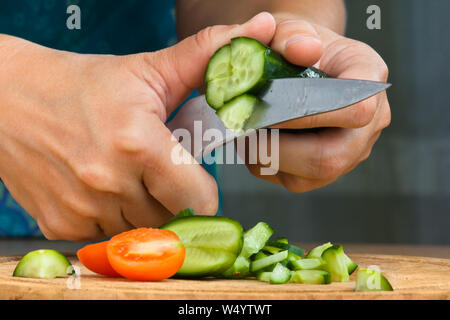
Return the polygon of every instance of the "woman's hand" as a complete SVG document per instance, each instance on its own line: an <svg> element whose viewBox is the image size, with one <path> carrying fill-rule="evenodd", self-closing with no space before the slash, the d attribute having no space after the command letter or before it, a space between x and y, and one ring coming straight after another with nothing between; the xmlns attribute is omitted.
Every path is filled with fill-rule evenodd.
<svg viewBox="0 0 450 320"><path fill-rule="evenodd" d="M352 170L361 162L367 159L382 130L390 124L390 109L386 94L382 92L374 97L344 109L328 113L303 118L285 123L276 127L290 129L323 128L313 133L280 133L279 156L279 173L273 176L260 176L261 165L248 165L250 172L260 178L282 185L293 192L304 192L330 184L338 178ZM339 35L328 29L302 20L287 20L278 24L271 46L292 63L304 66L315 65L333 77L379 81L385 82L388 77L388 70L382 58L368 45Z"/></svg>
<svg viewBox="0 0 450 320"><path fill-rule="evenodd" d="M250 36L268 44L275 33L275 20L268 14L260 14L244 25L210 27L172 47L158 52L123 56L82 55L48 49L17 38L0 35L0 177L16 200L37 222L45 236L50 239L83 240L101 239L135 227L160 225L181 209L191 207L200 214L212 215L217 212L218 194L215 180L198 164L174 165L171 160L171 151L177 144L164 124L168 115L197 87L201 85L206 66L213 53L232 38L238 36Z"/></svg>

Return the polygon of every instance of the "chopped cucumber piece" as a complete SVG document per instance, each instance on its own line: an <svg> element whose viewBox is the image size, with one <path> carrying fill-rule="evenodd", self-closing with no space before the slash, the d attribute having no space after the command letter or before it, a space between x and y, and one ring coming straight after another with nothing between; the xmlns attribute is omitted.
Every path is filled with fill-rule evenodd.
<svg viewBox="0 0 450 320"><path fill-rule="evenodd" d="M290 260L290 265L293 270L310 270L319 269L323 268L324 264L324 261L320 258L305 258L307 259L302 259L291 261Z"/></svg>
<svg viewBox="0 0 450 320"><path fill-rule="evenodd" d="M290 279L291 275L291 271L280 263L277 263L274 269L271 274L270 279L270 283L273 284L282 284L287 283Z"/></svg>
<svg viewBox="0 0 450 320"><path fill-rule="evenodd" d="M254 39L243 37L231 39L231 45L226 45L217 51L210 60L205 76L206 88L206 98L209 105L216 109L221 108L225 103L242 94L249 93L255 93L265 85L268 80L280 78L301 77L325 77L326 75L317 69L300 67L287 62L281 55L273 51L258 41Z"/></svg>
<svg viewBox="0 0 450 320"><path fill-rule="evenodd" d="M353 261L344 253L349 275L350 275L357 269L358 265Z"/></svg>
<svg viewBox="0 0 450 320"><path fill-rule="evenodd" d="M13 273L13 277L38 278L49 279L66 276L71 272L69 268L71 264L65 256L54 250L45 249L43 250L38 250L30 252L23 257L17 265Z"/></svg>
<svg viewBox="0 0 450 320"><path fill-rule="evenodd" d="M264 250L262 251L270 254L273 254L283 251L282 249L276 247L265 245L267 246L264 246L262 250Z"/></svg>
<svg viewBox="0 0 450 320"><path fill-rule="evenodd" d="M242 249L243 237L243 233L242 226L236 221L230 218L222 217L192 216L177 219L162 226L161 228L173 231L178 235L186 251L184 263L177 273L177 276L191 277L195 276L199 277L220 274L232 266Z"/></svg>
<svg viewBox="0 0 450 320"><path fill-rule="evenodd" d="M289 242L288 243L288 238L282 237L284 238L277 238L276 242L288 244Z"/></svg>
<svg viewBox="0 0 450 320"><path fill-rule="evenodd" d="M217 111L217 115L228 129L239 132L244 130L245 124L252 114L255 107L258 102L258 98L254 96L247 94L243 94L226 103L221 109Z"/></svg>
<svg viewBox="0 0 450 320"><path fill-rule="evenodd" d="M287 262L288 260L288 262L291 261L295 261L303 258L300 257L302 256L299 256L289 251L288 254Z"/></svg>
<svg viewBox="0 0 450 320"><path fill-rule="evenodd" d="M389 282L379 271L371 269L366 268L362 268L358 270L356 281L356 287L355 291L393 291L393 288Z"/></svg>
<svg viewBox="0 0 450 320"><path fill-rule="evenodd" d="M242 278L247 276L250 272L250 263L249 259L239 255L233 265L221 275L227 278Z"/></svg>
<svg viewBox="0 0 450 320"><path fill-rule="evenodd" d="M251 255L258 253L265 245L268 240L272 235L274 231L266 222L260 222L252 228L248 230L244 233L244 242L242 250L240 255L248 259Z"/></svg>
<svg viewBox="0 0 450 320"><path fill-rule="evenodd" d="M320 258L325 250L331 247L333 245L329 242L327 243L326 243L317 247L316 247L309 252L308 253L305 257L306 258Z"/></svg>
<svg viewBox="0 0 450 320"><path fill-rule="evenodd" d="M256 278L257 280L266 282L270 282L270 277L271 279L272 272L259 272L258 274L257 272Z"/></svg>
<svg viewBox="0 0 450 320"><path fill-rule="evenodd" d="M331 277L329 273L325 271L321 270L299 270L297 271L292 271L291 273L291 277L289 282L293 283L314 284L327 284L331 283Z"/></svg>
<svg viewBox="0 0 450 320"><path fill-rule="evenodd" d="M274 264L282 261L288 258L288 251L283 251L278 253L277 253L252 262L250 268L251 272L255 272Z"/></svg>
<svg viewBox="0 0 450 320"><path fill-rule="evenodd" d="M342 246L338 245L333 245L322 253L322 258L325 263L324 269L330 273L331 277L331 281L336 282L344 282L349 281L349 276L347 264Z"/></svg>
<svg viewBox="0 0 450 320"><path fill-rule="evenodd" d="M261 259L270 255L271 254L267 254L262 250L260 251L251 257L252 262L253 261Z"/></svg>
<svg viewBox="0 0 450 320"><path fill-rule="evenodd" d="M274 241L268 241L267 244L269 246L281 249L282 250L287 250L297 255L298 256L302 257L304 253L304 249L298 247L294 245L288 244L282 242Z"/></svg>

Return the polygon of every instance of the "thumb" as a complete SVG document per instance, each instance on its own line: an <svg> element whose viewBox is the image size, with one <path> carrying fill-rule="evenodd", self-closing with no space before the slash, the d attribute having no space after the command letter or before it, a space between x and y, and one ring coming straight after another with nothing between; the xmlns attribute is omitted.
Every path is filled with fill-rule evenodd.
<svg viewBox="0 0 450 320"><path fill-rule="evenodd" d="M242 36L254 38L266 44L270 42L273 37L276 25L275 20L272 15L266 12L262 12L245 23L241 25L229 25L231 26L220 25L208 27L189 37L177 44L164 50L158 51L155 58L157 59L155 67L164 78L169 96L167 99L167 108L169 113L175 108L189 95L192 90L201 86L203 82L205 71L210 58L221 47L229 42L231 38Z"/></svg>
<svg viewBox="0 0 450 320"><path fill-rule="evenodd" d="M323 51L323 46L318 34L312 24L303 20L286 20L278 24L271 46L274 50L280 53L288 60L292 63L297 65L306 67L311 66L318 62L322 55Z"/></svg>

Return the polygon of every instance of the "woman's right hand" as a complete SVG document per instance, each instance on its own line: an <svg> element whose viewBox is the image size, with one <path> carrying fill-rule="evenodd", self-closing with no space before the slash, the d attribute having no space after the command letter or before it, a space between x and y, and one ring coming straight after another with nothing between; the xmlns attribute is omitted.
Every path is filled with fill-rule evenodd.
<svg viewBox="0 0 450 320"><path fill-rule="evenodd" d="M214 215L218 206L218 195L216 181L197 163L176 165L171 160L171 151L177 144L164 124L168 116L189 94L193 89L201 85L204 72L209 59L216 50L235 36L250 36L267 43L271 41L275 28L275 20L268 14L260 14L249 23L238 26L217 26L206 29L174 46L157 52L123 56L84 55L48 49L17 38L0 35L0 177L19 204L34 218L47 238L79 241L101 239L136 227L161 225L181 209L191 207L200 214Z"/></svg>

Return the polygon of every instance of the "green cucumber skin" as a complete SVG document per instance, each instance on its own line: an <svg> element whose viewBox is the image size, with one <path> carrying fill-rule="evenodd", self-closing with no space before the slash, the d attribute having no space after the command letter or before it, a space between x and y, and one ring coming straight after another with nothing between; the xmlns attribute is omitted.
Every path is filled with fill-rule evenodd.
<svg viewBox="0 0 450 320"><path fill-rule="evenodd" d="M281 242L275 241L268 241L266 246L278 248L283 250L287 250L294 254L295 254L300 257L302 257L304 254L304 249L300 248L296 246Z"/></svg>
<svg viewBox="0 0 450 320"><path fill-rule="evenodd" d="M68 271L71 264L66 257L57 251L49 249L42 249L29 252L19 261L13 273L13 277L35 278L50 279L69 275Z"/></svg>
<svg viewBox="0 0 450 320"><path fill-rule="evenodd" d="M299 270L297 271L292 271L291 274L291 278L289 282L291 283L314 284L330 284L331 282L331 278L330 273L327 272L322 270Z"/></svg>
<svg viewBox="0 0 450 320"><path fill-rule="evenodd" d="M213 102L214 97L210 96L208 88L208 82L213 80L211 73L211 69L212 61L220 55L225 47L230 46L230 43L217 50L210 60L204 78L207 85L206 94L206 100L211 107L218 110L229 101L238 96L246 93L256 95L258 95L265 90L270 80L285 78L324 78L328 76L323 72L313 67L303 67L292 64L285 59L278 53L256 40L251 38L243 37L238 37L231 40L231 47L233 47L233 43L244 42L255 48L255 53L261 52L263 60L263 69L260 78L243 92L237 92L220 104ZM230 67L231 65L231 56L230 58Z"/></svg>
<svg viewBox="0 0 450 320"><path fill-rule="evenodd" d="M349 281L349 276L347 262L345 258L345 254L341 245L334 245L323 252L321 257L325 264L324 269L330 273L332 283L333 282L345 282Z"/></svg>
<svg viewBox="0 0 450 320"><path fill-rule="evenodd" d="M235 220L227 217L205 216L190 216L177 219L160 227L175 232L179 237L186 250L185 262L176 275L176 277L200 277L220 275L232 266L241 251L243 243L243 230L241 224ZM209 234L203 234L206 239L200 240L201 236L193 234L192 230L204 230L208 227L212 229L216 228L220 229L221 224L227 224L235 239L232 243L227 244L222 242L229 239L219 239L222 241L214 243L214 236L211 231ZM217 254L222 256L225 260L222 264L212 263L205 267L196 269L195 264L189 256L199 252L207 254Z"/></svg>
<svg viewBox="0 0 450 320"><path fill-rule="evenodd" d="M384 275L377 271L372 269L360 268L357 274L355 291L359 292L382 291L394 291L392 286ZM371 288L367 285L367 281L370 276L378 277L380 287Z"/></svg>

